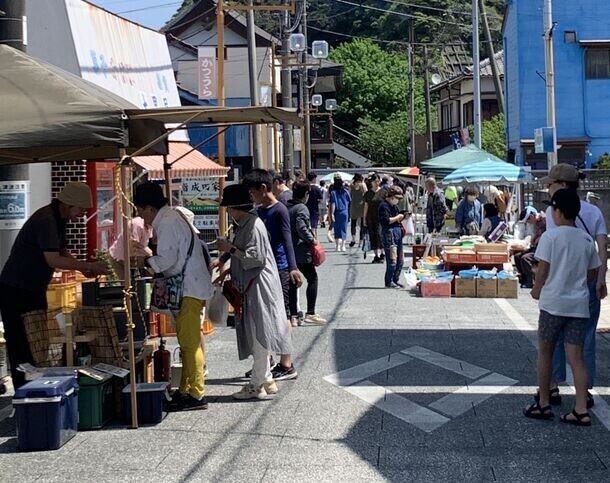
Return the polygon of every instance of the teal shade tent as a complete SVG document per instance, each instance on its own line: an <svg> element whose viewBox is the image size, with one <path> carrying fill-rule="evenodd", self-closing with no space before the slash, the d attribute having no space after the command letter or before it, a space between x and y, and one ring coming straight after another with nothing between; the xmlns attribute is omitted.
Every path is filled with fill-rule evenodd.
<svg viewBox="0 0 610 483"><path fill-rule="evenodd" d="M429 175L434 175L439 180L454 172L457 169L470 164L486 161L505 162L496 156L476 147L473 143L469 145L440 156L427 160L421 163L420 169L422 173Z"/></svg>

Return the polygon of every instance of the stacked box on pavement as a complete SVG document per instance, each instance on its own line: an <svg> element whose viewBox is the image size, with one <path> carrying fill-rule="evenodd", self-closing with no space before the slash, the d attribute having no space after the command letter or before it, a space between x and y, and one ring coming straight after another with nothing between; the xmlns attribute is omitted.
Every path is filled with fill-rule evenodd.
<svg viewBox="0 0 610 483"><path fill-rule="evenodd" d="M472 264L476 263L477 259L477 255L475 251L471 250L451 248L446 248L444 254L444 258L446 262L455 263Z"/></svg>
<svg viewBox="0 0 610 483"><path fill-rule="evenodd" d="M498 294L498 281L495 277L491 279L477 278L476 281L476 289L478 298L496 298Z"/></svg>
<svg viewBox="0 0 610 483"><path fill-rule="evenodd" d="M476 261L480 263L507 263L509 260L508 245L501 243L490 243L486 244L475 244Z"/></svg>
<svg viewBox="0 0 610 483"><path fill-rule="evenodd" d="M420 287L422 297L451 297L452 285L451 280L444 280L440 279L438 280L427 280L421 282Z"/></svg>
<svg viewBox="0 0 610 483"><path fill-rule="evenodd" d="M476 279L467 279L457 276L455 279L455 293L456 297L462 297L475 298L477 293L476 289L477 289Z"/></svg>
<svg viewBox="0 0 610 483"><path fill-rule="evenodd" d="M518 298L518 289L519 283L518 279L498 279L497 286L497 294L498 298Z"/></svg>

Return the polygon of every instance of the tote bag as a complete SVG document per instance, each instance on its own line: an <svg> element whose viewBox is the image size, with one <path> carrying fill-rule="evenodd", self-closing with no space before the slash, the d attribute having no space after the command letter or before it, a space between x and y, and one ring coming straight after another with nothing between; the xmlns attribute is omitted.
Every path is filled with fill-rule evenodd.
<svg viewBox="0 0 610 483"><path fill-rule="evenodd" d="M319 242L311 247L312 262L315 267L322 265L326 261L326 256L325 251L323 247Z"/></svg>

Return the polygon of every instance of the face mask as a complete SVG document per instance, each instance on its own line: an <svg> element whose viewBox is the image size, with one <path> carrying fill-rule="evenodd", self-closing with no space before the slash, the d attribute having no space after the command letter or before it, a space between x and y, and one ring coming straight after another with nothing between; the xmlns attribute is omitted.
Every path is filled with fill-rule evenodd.
<svg viewBox="0 0 610 483"><path fill-rule="evenodd" d="M400 201L396 198L390 198L388 201L390 205L394 206L398 204L399 202Z"/></svg>

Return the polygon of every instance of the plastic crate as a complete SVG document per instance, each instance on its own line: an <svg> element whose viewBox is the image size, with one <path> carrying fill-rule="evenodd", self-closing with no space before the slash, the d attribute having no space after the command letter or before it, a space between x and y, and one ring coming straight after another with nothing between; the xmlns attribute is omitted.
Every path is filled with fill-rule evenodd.
<svg viewBox="0 0 610 483"><path fill-rule="evenodd" d="M43 377L26 384L17 390L13 402L16 412L17 437L19 449L23 451L51 450L60 448L76 434L78 425L78 387L75 376L59 377Z"/></svg>
<svg viewBox="0 0 610 483"><path fill-rule="evenodd" d="M162 421L163 417L163 408L164 402L168 393L168 382L157 382L155 383L142 383L136 384L137 400L138 422L144 424L156 424ZM131 422L131 385L129 384L122 390L123 412L124 418L126 422Z"/></svg>
<svg viewBox="0 0 610 483"><path fill-rule="evenodd" d="M114 414L113 393L112 376L108 375L102 380L98 380L87 376L81 376L79 379L79 386L80 390L78 403L79 413L79 429L83 430L90 429L97 429L101 428L113 418Z"/></svg>
<svg viewBox="0 0 610 483"><path fill-rule="evenodd" d="M71 282L69 283L65 283L49 284L47 291L47 299L49 310L68 308L77 308L77 282Z"/></svg>

